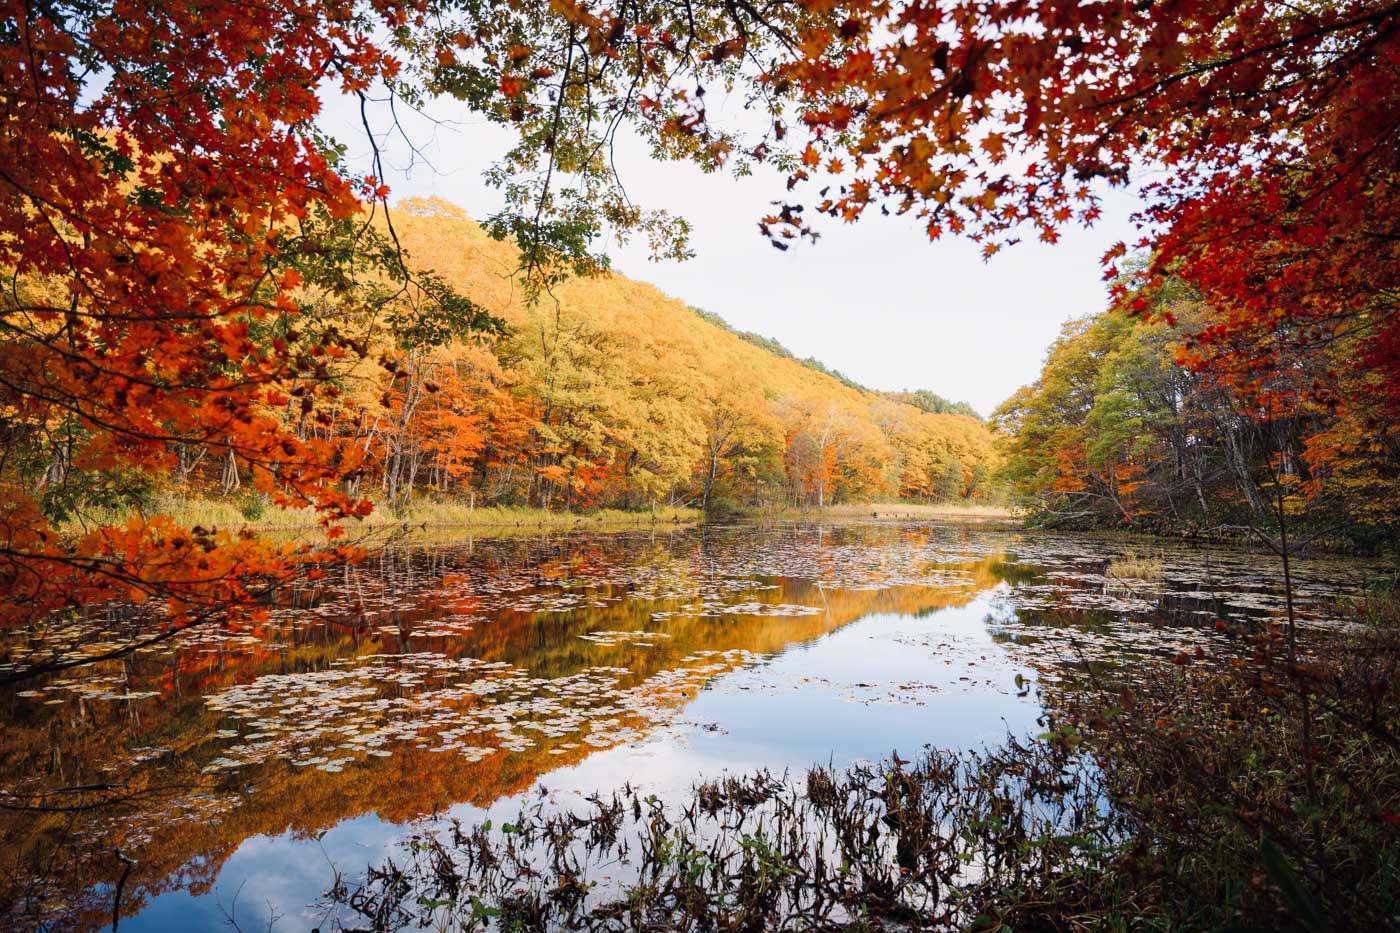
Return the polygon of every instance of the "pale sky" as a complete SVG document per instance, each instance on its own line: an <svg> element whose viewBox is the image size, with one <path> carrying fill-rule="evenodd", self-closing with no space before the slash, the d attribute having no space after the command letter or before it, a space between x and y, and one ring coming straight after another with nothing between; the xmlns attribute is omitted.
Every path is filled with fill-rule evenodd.
<svg viewBox="0 0 1400 933"><path fill-rule="evenodd" d="M930 243L914 221L872 214L854 225L821 223L822 239L778 252L758 233L756 222L786 192L783 177L771 171L740 180L724 175L707 175L687 163L654 163L639 146L623 147L617 163L631 199L646 208L664 207L692 222L695 258L684 262L651 263L644 244L604 245L619 273L651 283L689 304L719 314L734 327L777 339L800 357L812 356L866 386L886 390L927 388L954 401L966 400L985 416L1014 391L1035 378L1047 348L1065 320L1103 309L1107 298L1098 260L1114 241L1135 239L1126 219L1133 203L1123 194L1105 204L1105 217L1093 230L1070 229L1054 247L1028 241L983 262L976 245L956 237ZM386 178L394 198L435 195L456 203L474 217L483 219L499 205L499 195L482 181L482 174L509 141L508 131L482 122L434 124L409 118L404 129L431 164L412 158L403 144L390 145ZM328 97L322 123L362 161L369 153L357 113L343 100ZM454 111L446 104L436 116L448 118Z"/></svg>

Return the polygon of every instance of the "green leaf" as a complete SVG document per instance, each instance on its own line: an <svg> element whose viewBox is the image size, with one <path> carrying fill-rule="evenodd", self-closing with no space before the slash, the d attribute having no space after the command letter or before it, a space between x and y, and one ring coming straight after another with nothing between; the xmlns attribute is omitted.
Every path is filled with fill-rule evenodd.
<svg viewBox="0 0 1400 933"><path fill-rule="evenodd" d="M1264 837L1260 844L1260 859L1267 873L1280 890L1289 906L1309 931L1322 931L1330 929L1330 924L1313 896L1303 885L1296 871L1273 840Z"/></svg>

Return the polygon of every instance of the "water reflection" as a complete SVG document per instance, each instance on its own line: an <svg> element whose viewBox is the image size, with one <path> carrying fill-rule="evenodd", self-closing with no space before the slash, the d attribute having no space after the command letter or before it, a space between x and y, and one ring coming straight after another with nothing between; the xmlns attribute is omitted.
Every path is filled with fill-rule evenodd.
<svg viewBox="0 0 1400 933"><path fill-rule="evenodd" d="M14 918L41 918L55 930L109 926L119 850L136 864L125 886L123 929L219 928L232 901L266 915L270 902L293 929L323 921L309 906L330 880L330 862L352 871L383 855L410 822L435 813L468 819L514 807L519 795L544 783L562 802L630 780L672 795L717 770L850 762L924 744L963 748L1029 728L1039 709L1023 683L1052 678L1065 659L1179 650L1219 616L1245 620L1279 610L1268 559L1236 551L1164 551L1161 579L1128 583L1106 576L1105 542L985 527L871 524L826 528L733 529L396 545L326 581L284 592L269 623L249 630L193 632L177 643L37 684L6 697L1 803L12 808L1 819L0 908ZM1364 570L1329 562L1299 568L1302 612L1315 625ZM46 646L7 644L5 664Z"/></svg>

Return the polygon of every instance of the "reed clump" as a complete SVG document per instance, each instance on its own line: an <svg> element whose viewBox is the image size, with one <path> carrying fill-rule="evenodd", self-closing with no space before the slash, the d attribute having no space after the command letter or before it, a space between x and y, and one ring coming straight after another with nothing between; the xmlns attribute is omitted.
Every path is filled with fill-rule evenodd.
<svg viewBox="0 0 1400 933"><path fill-rule="evenodd" d="M1123 555L1112 560L1108 567L1108 574L1117 578L1157 582L1162 579L1164 566L1162 557L1130 550Z"/></svg>

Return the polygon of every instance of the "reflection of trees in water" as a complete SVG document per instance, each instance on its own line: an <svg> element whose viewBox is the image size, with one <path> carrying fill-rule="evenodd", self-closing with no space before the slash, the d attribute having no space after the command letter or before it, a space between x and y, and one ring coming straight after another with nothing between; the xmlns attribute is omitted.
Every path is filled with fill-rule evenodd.
<svg viewBox="0 0 1400 933"><path fill-rule="evenodd" d="M65 797L94 809L74 812L11 812L0 818L0 837L7 845L0 900L23 910L27 887L33 909L61 898L66 925L84 929L110 923L110 885L121 872L115 849L138 862L125 886L124 915L165 890L207 891L227 858L252 834L314 833L346 818L372 812L389 821L406 821L463 800L480 805L524 791L550 770L578 762L597 749L540 738L535 747L473 761L409 746L330 774L268 761L225 775L203 773L227 745L216 733L229 725L203 698L258 677L305 674L378 654L419 652L508 663L538 678L562 678L596 667L628 668L627 683L640 689L696 651L775 653L873 613L916 615L967 602L975 591L997 582L985 563L967 564L958 585L941 590L907 585L865 590L818 587L812 579L775 577L733 578L751 567L745 555L760 546L741 535L708 533L657 536L587 536L483 542L456 548L397 544L320 582L285 589L270 622L237 633L201 633L165 652L144 654L41 684L64 704L15 703L7 721L3 787L21 795L91 785L122 785ZM839 574L850 549L865 546L863 536L827 531L819 538L787 529L778 535L804 568ZM766 606L820 606L813 615L687 614L709 587L713 597ZM64 687L118 676L125 690L155 689L159 696L136 702L93 701ZM583 640L590 631L637 632L660 630L671 636L650 646ZM588 597L557 611L503 608L525 597L576 596ZM665 685L661 701L679 707L704 681ZM452 634L433 634L445 618L469 620ZM389 685L381 697L411 697L412 691ZM892 539L903 546L922 539L906 534ZM49 797L26 797L23 804L46 804Z"/></svg>

